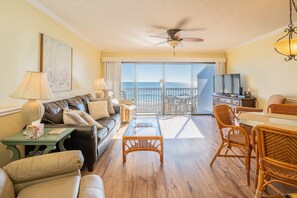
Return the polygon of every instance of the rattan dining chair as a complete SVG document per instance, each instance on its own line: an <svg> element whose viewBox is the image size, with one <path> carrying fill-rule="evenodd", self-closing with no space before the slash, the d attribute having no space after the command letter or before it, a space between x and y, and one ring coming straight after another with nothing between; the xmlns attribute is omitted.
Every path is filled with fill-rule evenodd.
<svg viewBox="0 0 297 198"><path fill-rule="evenodd" d="M263 125L259 125L254 128L257 134L259 154L260 156L260 171L258 180L258 184L256 192L255 197L256 198L262 197L262 191L269 185L276 182L296 187L297 189L297 131L294 131L278 128ZM276 190L278 194L285 194L274 187L272 189Z"/></svg>
<svg viewBox="0 0 297 198"><path fill-rule="evenodd" d="M296 115L297 117L297 105L295 104L271 104L270 106L269 104L268 111L270 113L281 114L292 115Z"/></svg>
<svg viewBox="0 0 297 198"><path fill-rule="evenodd" d="M232 109L227 105L217 105L213 107L214 116L215 116L219 130L221 139L221 144L211 161L210 166L212 166L217 157L231 157L244 158L245 162L244 166L246 171L247 182L250 186L250 161L252 148L251 144L252 138L242 127L234 125L232 122L232 115L235 119L236 116ZM237 155L232 149L232 147L236 147L241 151L242 155ZM224 148L226 149L225 154L220 154ZM233 155L228 155L228 151L232 151Z"/></svg>

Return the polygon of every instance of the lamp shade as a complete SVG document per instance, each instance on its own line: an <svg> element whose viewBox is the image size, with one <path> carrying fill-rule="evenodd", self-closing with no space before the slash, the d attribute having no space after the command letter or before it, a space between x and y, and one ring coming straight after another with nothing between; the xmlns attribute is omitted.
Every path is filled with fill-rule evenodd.
<svg viewBox="0 0 297 198"><path fill-rule="evenodd" d="M52 98L53 96L51 89L49 86L48 82L47 75L46 73L37 72L27 71L20 85L19 86L12 95L10 96L14 98L25 99L30 99L43 100Z"/></svg>
<svg viewBox="0 0 297 198"><path fill-rule="evenodd" d="M297 39L291 39L291 53L290 50L290 45L289 40L282 40L275 43L274 46L277 51L283 54L288 56L293 55L297 55Z"/></svg>
<svg viewBox="0 0 297 198"><path fill-rule="evenodd" d="M98 78L100 79L96 79L94 83L94 86L95 90L107 90L108 88L105 83L104 78Z"/></svg>

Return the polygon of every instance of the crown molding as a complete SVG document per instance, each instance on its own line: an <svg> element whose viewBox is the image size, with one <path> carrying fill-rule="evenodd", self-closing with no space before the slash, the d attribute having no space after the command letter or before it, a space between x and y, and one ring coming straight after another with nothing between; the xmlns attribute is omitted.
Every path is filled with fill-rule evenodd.
<svg viewBox="0 0 297 198"><path fill-rule="evenodd" d="M186 63L203 62L205 63L210 62L226 62L226 58L213 58L203 57L199 58L181 57L102 57L102 61L105 62L147 62L182 62Z"/></svg>
<svg viewBox="0 0 297 198"><path fill-rule="evenodd" d="M90 41L92 40L90 40L69 24L62 19L60 17L50 10L37 0L27 0L28 4L29 3L42 12L46 15L48 16L61 25L68 30L73 33L80 38L98 50L101 50Z"/></svg>
<svg viewBox="0 0 297 198"><path fill-rule="evenodd" d="M258 41L274 35L279 33L284 32L284 30L288 27L287 25L282 27L265 34L259 36L255 38L243 43L231 48L226 50L225 52L229 52L231 51L247 45L254 43ZM297 24L297 20L295 23L294 21L294 25L296 25Z"/></svg>

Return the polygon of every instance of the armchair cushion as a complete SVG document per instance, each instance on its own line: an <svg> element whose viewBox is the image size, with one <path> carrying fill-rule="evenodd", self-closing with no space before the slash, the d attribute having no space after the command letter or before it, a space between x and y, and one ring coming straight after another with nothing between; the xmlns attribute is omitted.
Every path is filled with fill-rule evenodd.
<svg viewBox="0 0 297 198"><path fill-rule="evenodd" d="M12 162L4 167L3 169L11 179L13 183L18 183L50 177L57 175L68 173L79 170L82 166L84 160L81 152L73 150L74 151L68 151L49 154L28 158L26 158Z"/></svg>
<svg viewBox="0 0 297 198"><path fill-rule="evenodd" d="M18 198L46 198L59 197L76 198L78 194L80 182L80 176L67 176L69 177L65 177L53 180L46 181L34 184L27 187L21 190L18 194Z"/></svg>
<svg viewBox="0 0 297 198"><path fill-rule="evenodd" d="M15 197L14 188L12 183L6 173L0 168L0 197L3 198L13 198Z"/></svg>

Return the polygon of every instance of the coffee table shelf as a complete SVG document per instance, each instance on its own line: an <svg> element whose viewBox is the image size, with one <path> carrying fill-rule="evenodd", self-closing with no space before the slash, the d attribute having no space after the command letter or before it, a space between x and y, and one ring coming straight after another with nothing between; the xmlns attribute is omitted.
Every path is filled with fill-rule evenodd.
<svg viewBox="0 0 297 198"><path fill-rule="evenodd" d="M124 164L126 161L126 157L128 153L138 151L152 151L157 152L160 156L160 163L163 164L163 136L161 132L158 119L155 117L135 117L129 124L123 136L122 140L123 162Z"/></svg>

